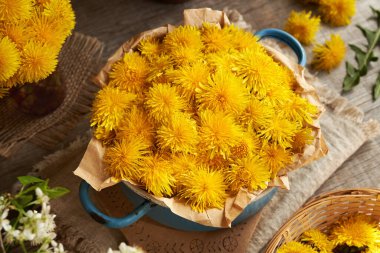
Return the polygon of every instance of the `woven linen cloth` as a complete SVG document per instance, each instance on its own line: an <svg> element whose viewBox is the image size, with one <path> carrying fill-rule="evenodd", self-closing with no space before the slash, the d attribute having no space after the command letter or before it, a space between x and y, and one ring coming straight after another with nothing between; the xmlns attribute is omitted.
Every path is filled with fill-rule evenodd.
<svg viewBox="0 0 380 253"><path fill-rule="evenodd" d="M65 87L65 97L61 105L53 112L45 116L35 116L22 113L11 99L7 98L0 100L0 156L9 157L21 147L26 141L30 141L46 149L51 149L57 144L65 138L67 134L84 116L90 112L93 96L96 91L96 87L90 83L90 79L98 70L100 57L103 50L103 44L95 38L78 33L75 33L67 39L59 55L59 62L57 67Z"/></svg>

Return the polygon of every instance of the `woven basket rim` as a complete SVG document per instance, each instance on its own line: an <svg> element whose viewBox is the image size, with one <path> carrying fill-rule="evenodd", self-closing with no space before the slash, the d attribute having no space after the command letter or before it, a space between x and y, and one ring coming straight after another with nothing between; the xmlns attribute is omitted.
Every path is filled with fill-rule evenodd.
<svg viewBox="0 0 380 253"><path fill-rule="evenodd" d="M293 225L300 221L302 217L306 216L316 209L319 206L323 204L329 203L329 206L338 205L340 199L359 198L366 198L373 197L377 202L380 207L380 189L374 188L352 188L350 189L344 189L331 191L317 195L316 197L312 198L307 202L298 210L294 214L277 232L273 237L271 241L269 242L265 252L268 253L274 253L282 241L285 234L289 234Z"/></svg>

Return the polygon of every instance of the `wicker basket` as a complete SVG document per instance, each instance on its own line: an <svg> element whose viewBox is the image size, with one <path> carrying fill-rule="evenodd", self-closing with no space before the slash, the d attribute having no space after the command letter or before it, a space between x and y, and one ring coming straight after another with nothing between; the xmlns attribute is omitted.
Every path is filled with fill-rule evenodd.
<svg viewBox="0 0 380 253"><path fill-rule="evenodd" d="M343 217L359 213L371 216L374 219L380 221L380 189L373 189L360 188L356 189L352 189L335 191L319 195L308 202L299 210L295 214L288 222L284 224L269 243L267 248L266 253L274 253L283 244L290 241L298 240L302 233L307 230L315 228L325 232L337 221Z"/></svg>

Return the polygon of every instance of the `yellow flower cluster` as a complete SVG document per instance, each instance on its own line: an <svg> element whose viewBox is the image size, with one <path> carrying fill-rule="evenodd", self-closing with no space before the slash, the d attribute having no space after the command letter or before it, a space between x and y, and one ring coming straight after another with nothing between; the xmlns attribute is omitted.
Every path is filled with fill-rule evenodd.
<svg viewBox="0 0 380 253"><path fill-rule="evenodd" d="M354 215L340 221L327 231L330 231L328 233L324 233L316 229L312 229L304 232L300 238L299 242L293 241L284 244L276 251L279 253L315 253L319 252L324 253L335 253L354 252L371 253L380 252L380 230L379 223L374 221L371 217L363 215Z"/></svg>
<svg viewBox="0 0 380 253"><path fill-rule="evenodd" d="M11 87L26 83L33 83L45 78L55 70L57 63L57 57L66 38L70 34L75 24L75 19L70 0L0 0L0 98L4 96Z"/></svg>
<svg viewBox="0 0 380 253"><path fill-rule="evenodd" d="M149 37L141 40L134 52L126 53L121 60L114 63L109 73L109 83L98 93L94 102L91 125L94 129L94 136L107 146L104 157L107 173L117 180L127 180L143 186L148 192L160 197L177 197L184 200L196 211L202 212L210 208L223 208L226 198L244 189L250 192L267 188L269 181L292 162L295 155L302 154L306 145L311 144L315 136L310 125L319 113L318 108L294 91L295 78L292 72L268 55L255 36L233 26L221 27L205 23L201 28L190 26L180 26L161 39Z"/></svg>

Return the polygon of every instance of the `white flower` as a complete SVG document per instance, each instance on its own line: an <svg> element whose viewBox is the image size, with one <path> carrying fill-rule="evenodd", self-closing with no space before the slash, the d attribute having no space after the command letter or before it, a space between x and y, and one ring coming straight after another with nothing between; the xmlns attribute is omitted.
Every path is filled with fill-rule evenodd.
<svg viewBox="0 0 380 253"><path fill-rule="evenodd" d="M0 217L0 232L2 228L3 229L6 231L10 230L11 227L10 222L7 218L9 211L9 209L4 209Z"/></svg>
<svg viewBox="0 0 380 253"><path fill-rule="evenodd" d="M51 242L52 250L53 248L53 253L65 253L65 251L63 245L60 243L55 242L57 241L52 240Z"/></svg>
<svg viewBox="0 0 380 253"><path fill-rule="evenodd" d="M23 236L21 237L28 241L31 241L35 239L36 238L36 234L34 234L32 230L29 228L25 228L22 232L21 236Z"/></svg>
<svg viewBox="0 0 380 253"><path fill-rule="evenodd" d="M9 202L8 198L5 198L5 196L0 196L0 213L1 213L9 206Z"/></svg>
<svg viewBox="0 0 380 253"><path fill-rule="evenodd" d="M35 190L35 193L37 197L38 203L42 204L44 203L48 203L49 201L49 197L43 193L43 192L38 186Z"/></svg>
<svg viewBox="0 0 380 253"><path fill-rule="evenodd" d="M5 236L5 241L9 244L13 244L15 241L19 241L20 239L21 234L20 230L15 229L11 227L7 232Z"/></svg>
<svg viewBox="0 0 380 253"><path fill-rule="evenodd" d="M124 242L119 245L119 251L110 249L108 249L107 253L144 253L144 252L141 248L135 247L133 247L126 245Z"/></svg>

